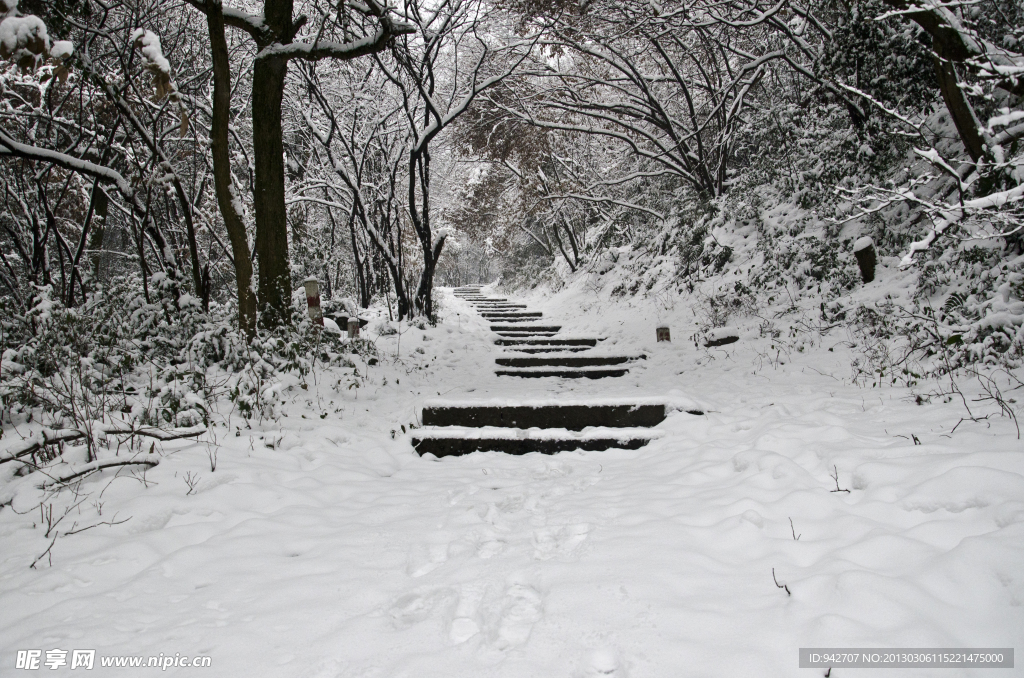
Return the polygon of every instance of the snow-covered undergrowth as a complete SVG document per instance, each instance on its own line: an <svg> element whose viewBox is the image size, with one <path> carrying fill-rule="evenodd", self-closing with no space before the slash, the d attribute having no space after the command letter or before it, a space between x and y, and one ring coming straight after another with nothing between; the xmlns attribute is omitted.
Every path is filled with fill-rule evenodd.
<svg viewBox="0 0 1024 678"><path fill-rule="evenodd" d="M496 378L492 336L471 307L442 290L442 322L426 329L374 321L363 332L376 346L377 363L357 354L350 362L282 373L272 409L246 420L227 396L211 400L205 437L153 445L161 463L145 471L94 474L62 492L24 491L0 512L0 661L8 672L18 649L96 648L98 655L203 655L212 657L212 676L342 676L795 676L798 647L1013 647L1024 638L1024 460L1014 424L993 401L971 402L976 420L965 420L965 406L944 381L875 386L855 369L866 347L845 325L820 333L800 308L765 322L746 308L725 319L741 340L713 350L693 345L709 325L707 295L655 289L647 297L613 297L595 273L577 276L556 294L537 288L526 301L569 334L606 336L602 350L645 353L625 378L590 381ZM664 434L640 450L512 456L482 453L441 460L417 457L408 440L425 401L667 397L697 401L705 416L674 412L656 429ZM4 450L38 427L21 418L4 427ZM984 395L977 381L959 384L967 400ZM671 327L673 343L655 342L658 325ZM942 676L989 675L955 668ZM167 675L195 674L195 669L171 668Z"/></svg>

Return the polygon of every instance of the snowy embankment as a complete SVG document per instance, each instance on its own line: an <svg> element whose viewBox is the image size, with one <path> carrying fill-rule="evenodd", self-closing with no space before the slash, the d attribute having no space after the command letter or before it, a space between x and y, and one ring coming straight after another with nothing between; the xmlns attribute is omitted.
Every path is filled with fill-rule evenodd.
<svg viewBox="0 0 1024 678"><path fill-rule="evenodd" d="M966 414L960 402L914 396L929 389L867 388L850 383L851 350L839 337L823 337L787 355L742 326L737 343L709 350L693 346L694 314L683 298L619 305L570 289L556 295L536 294L528 301L564 328L608 337L602 348L647 355L622 378L598 380L524 380L496 377L488 327L465 303L443 294L445 321L437 327L376 338L381 361L284 382L280 420L245 423L223 402L217 425L201 440L157 443L161 463L147 472L95 475L82 482L79 497L20 494L0 515L0 674L11 673L19 649L97 649L97 656L202 655L212 657L210 675L296 677L757 676L822 675L822 669L797 669L798 647L1024 647L1024 450L1011 420L998 417L955 425ZM416 456L407 439L420 407L429 400L589 400L667 398L700 404L705 416L674 411L642 450L511 456L482 453L439 461ZM56 518L72 507L55 532L96 526L55 540L50 557L28 567L47 548L46 505ZM6 426L0 448L7 449L33 428ZM670 325L674 343L655 343L655 326ZM983 670L943 669L941 676L990 675ZM170 668L166 675L196 675L196 669ZM836 670L831 675L874 675L871 671ZM900 675L937 675L932 670L900 670ZM97 666L97 675L127 675Z"/></svg>

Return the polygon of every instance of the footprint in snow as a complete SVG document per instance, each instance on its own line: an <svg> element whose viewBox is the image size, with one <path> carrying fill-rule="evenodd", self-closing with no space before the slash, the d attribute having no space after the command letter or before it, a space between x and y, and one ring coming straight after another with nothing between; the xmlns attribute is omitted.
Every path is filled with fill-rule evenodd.
<svg viewBox="0 0 1024 678"><path fill-rule="evenodd" d="M540 560L546 560L556 557L570 558L574 556L588 536L590 527L587 523L578 524L537 530L534 534L534 558Z"/></svg>
<svg viewBox="0 0 1024 678"><path fill-rule="evenodd" d="M542 599L537 590L527 584L512 584L506 590L501 600L497 601L492 611L493 615L487 627L487 640L496 648L502 650L509 649L523 644L528 640L534 624L542 617Z"/></svg>
<svg viewBox="0 0 1024 678"><path fill-rule="evenodd" d="M488 589L488 584L484 582L476 582L462 586L458 603L455 609L454 616L449 627L449 634L453 643L460 644L477 635L480 631L478 614L480 605Z"/></svg>
<svg viewBox="0 0 1024 678"><path fill-rule="evenodd" d="M392 618L395 628L405 628L421 622L441 611L453 608L459 596L453 588L440 588L422 592L415 592L404 595L397 599L387 611Z"/></svg>
<svg viewBox="0 0 1024 678"><path fill-rule="evenodd" d="M410 577L417 578L423 576L443 565L448 560L448 544L441 544L427 545L419 544L412 548L408 558L406 570Z"/></svg>
<svg viewBox="0 0 1024 678"><path fill-rule="evenodd" d="M500 553L504 548L505 544L503 540L495 538L488 539L480 543L477 550L477 556L482 559L488 559Z"/></svg>
<svg viewBox="0 0 1024 678"><path fill-rule="evenodd" d="M585 660L583 668L581 672L577 674L580 678L626 678L627 675L618 657L612 650L602 649L594 652Z"/></svg>

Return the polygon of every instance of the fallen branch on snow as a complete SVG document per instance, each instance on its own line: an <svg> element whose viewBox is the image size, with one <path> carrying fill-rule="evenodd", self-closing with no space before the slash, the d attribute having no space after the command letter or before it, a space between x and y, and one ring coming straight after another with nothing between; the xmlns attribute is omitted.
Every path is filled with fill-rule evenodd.
<svg viewBox="0 0 1024 678"><path fill-rule="evenodd" d="M78 429L65 429L54 431L43 429L40 433L27 439L7 455L0 457L0 464L16 460L34 453L49 445L80 440L86 438L86 433ZM192 437L200 436L208 430L205 426L198 426L181 429L174 429L168 430L151 427L134 428L129 426L112 424L100 426L100 431L108 435L136 435L154 438L163 442Z"/></svg>

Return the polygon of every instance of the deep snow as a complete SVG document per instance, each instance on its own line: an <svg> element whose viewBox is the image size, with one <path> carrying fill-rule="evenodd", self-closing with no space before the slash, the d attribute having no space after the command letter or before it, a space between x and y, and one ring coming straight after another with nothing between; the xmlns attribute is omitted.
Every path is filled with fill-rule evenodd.
<svg viewBox="0 0 1024 678"><path fill-rule="evenodd" d="M302 389L298 376L284 382L282 418L247 424L223 402L217 424L202 440L158 444L163 461L141 480L111 471L82 483L82 502L63 524L127 520L56 539L51 565L28 566L50 543L39 523L39 496L20 495L0 516L0 675L30 674L13 668L17 649L95 648L99 655L210 655L212 669L169 669L165 675L316 678L536 676L817 676L824 671L797 668L798 647L1024 647L1024 448L1007 418L961 423L963 404L916 389L863 387L850 383L851 350L840 336L808 337L805 351L777 352L748 325L738 324L739 342L713 350L694 347L695 315L685 298L612 303L576 286L555 294L537 292L525 300L568 334L608 336L600 351L646 354L623 378L599 380L518 379L493 375L494 339L470 305L441 290L443 323L376 338L381 363L315 373ZM703 417L676 410L656 430L662 435L640 450L510 456L488 453L438 460L417 457L407 435L425 401L668 398L702 407ZM1020 670L933 669L885 671L835 669L831 675L1020 675ZM6 427L0 449L8 449L32 426ZM145 675L158 669L97 669L94 675ZM670 325L674 343L655 343L655 327ZM52 501L58 513L75 500L67 491ZM45 675L77 675L65 667Z"/></svg>

